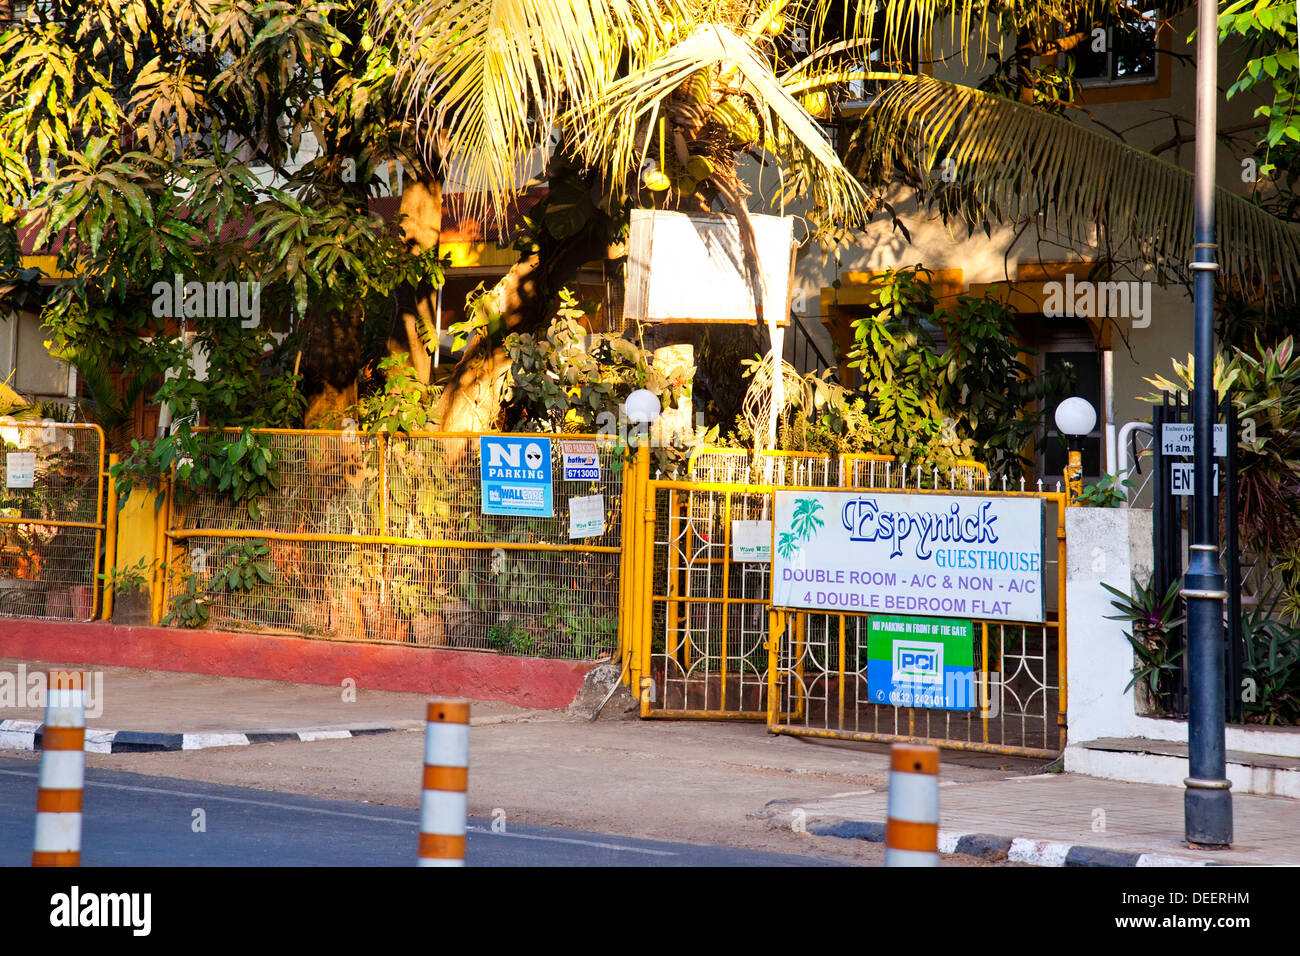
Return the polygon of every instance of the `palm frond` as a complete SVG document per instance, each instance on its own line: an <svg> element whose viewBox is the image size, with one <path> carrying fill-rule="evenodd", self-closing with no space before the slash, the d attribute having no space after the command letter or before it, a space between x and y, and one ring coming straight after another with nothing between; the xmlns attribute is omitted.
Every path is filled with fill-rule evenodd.
<svg viewBox="0 0 1300 956"><path fill-rule="evenodd" d="M1068 120L983 91L919 76L891 87L872 105L849 165L861 175L888 181L901 169L922 196L950 215L964 218L969 228L980 222L1043 214L1046 225L1071 242L1092 246L1099 235L1165 274L1187 282L1193 252L1193 175L1189 171ZM1300 290L1300 228L1277 218L1241 196L1219 187L1215 195L1220 264L1224 275L1248 289L1277 293L1294 302ZM954 182L938 181L932 171L948 159Z"/></svg>
<svg viewBox="0 0 1300 956"><path fill-rule="evenodd" d="M531 153L546 143L566 102L591 100L613 79L629 37L644 36L648 24L657 22L657 3L649 0L455 0L379 0L375 29L394 40L402 53L394 63L396 86L403 91L407 113L415 120L431 149L437 149L456 188L469 194L470 214L481 214L489 205L500 219L513 200Z"/></svg>
<svg viewBox="0 0 1300 956"><path fill-rule="evenodd" d="M614 170L634 170L638 167L649 123L663 101L696 72L725 63L740 74L740 87L760 106L775 156L787 163L810 189L812 199L826 218L846 227L863 224L869 219L868 197L860 182L844 166L821 128L785 88L770 66L748 42L722 23L700 25L694 32L610 85L592 110L569 115L580 134L577 138L586 160Z"/></svg>

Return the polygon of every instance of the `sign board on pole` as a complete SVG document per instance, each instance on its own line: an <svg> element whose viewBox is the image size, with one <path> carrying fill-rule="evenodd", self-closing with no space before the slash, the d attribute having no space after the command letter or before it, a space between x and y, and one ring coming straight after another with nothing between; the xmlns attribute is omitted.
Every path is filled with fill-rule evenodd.
<svg viewBox="0 0 1300 956"><path fill-rule="evenodd" d="M1194 424L1165 423L1162 428L1162 454L1172 456L1194 456ZM1213 431L1214 456L1219 457L1226 457L1227 441L1227 424L1215 424Z"/></svg>
<svg viewBox="0 0 1300 956"><path fill-rule="evenodd" d="M35 452L8 452L6 458L6 488L34 488L34 478L36 458Z"/></svg>
<svg viewBox="0 0 1300 956"><path fill-rule="evenodd" d="M628 321L667 322L756 322L756 300L761 301L764 320L788 325L794 260L793 217L751 215L760 275L757 282L747 267L738 219L723 215L695 215L642 208L631 212L625 287L624 315Z"/></svg>
<svg viewBox="0 0 1300 956"><path fill-rule="evenodd" d="M777 490L774 494L773 606L826 612L891 613L918 612L937 616L1040 623L1045 620L1043 597L1043 500L1031 497L880 494L864 491Z"/></svg>
<svg viewBox="0 0 1300 956"><path fill-rule="evenodd" d="M1171 472L1171 491L1173 495L1190 496L1195 494L1194 485L1194 462L1170 462ZM1219 494L1219 468L1216 462L1212 481L1213 493L1216 498Z"/></svg>
<svg viewBox="0 0 1300 956"><path fill-rule="evenodd" d="M551 440L547 438L501 436L480 436L481 497L483 514L553 517Z"/></svg>
<svg viewBox="0 0 1300 956"><path fill-rule="evenodd" d="M886 615L871 615L868 627L868 694L872 703L911 707L915 706L954 710L974 710L977 700L974 666L974 630L972 621Z"/></svg>

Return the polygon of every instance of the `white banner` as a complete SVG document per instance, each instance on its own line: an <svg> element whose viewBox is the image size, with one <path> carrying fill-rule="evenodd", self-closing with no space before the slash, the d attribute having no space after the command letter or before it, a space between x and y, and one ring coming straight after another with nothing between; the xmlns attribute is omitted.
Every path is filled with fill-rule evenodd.
<svg viewBox="0 0 1300 956"><path fill-rule="evenodd" d="M774 492L775 543L772 602L776 606L835 612L910 614L1043 623L1043 505L1037 498L872 493L867 491L817 492L792 490Z"/></svg>

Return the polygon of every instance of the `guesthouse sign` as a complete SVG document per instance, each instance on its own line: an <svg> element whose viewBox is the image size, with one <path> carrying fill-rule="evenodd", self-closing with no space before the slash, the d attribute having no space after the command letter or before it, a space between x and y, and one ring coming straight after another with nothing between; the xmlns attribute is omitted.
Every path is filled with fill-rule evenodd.
<svg viewBox="0 0 1300 956"><path fill-rule="evenodd" d="M816 611L879 614L918 614L942 617L1043 623L1043 503L1034 497L873 493L869 491L777 491L774 496L772 605Z"/></svg>

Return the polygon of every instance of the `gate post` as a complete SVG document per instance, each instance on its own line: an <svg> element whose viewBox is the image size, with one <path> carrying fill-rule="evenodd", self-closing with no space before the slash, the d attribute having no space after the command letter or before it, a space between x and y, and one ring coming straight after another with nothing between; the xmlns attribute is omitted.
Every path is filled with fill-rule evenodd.
<svg viewBox="0 0 1300 956"><path fill-rule="evenodd" d="M648 443L637 447L638 518L641 522L639 545L635 558L638 565L634 578L637 583L636 601L638 637L634 652L634 665L639 668L640 678L637 684L642 716L647 716L649 709L649 700L644 692L644 683L652 654L653 604L655 525L655 505L653 493L649 487L650 473L650 449Z"/></svg>
<svg viewBox="0 0 1300 956"><path fill-rule="evenodd" d="M118 500L115 480L112 476L112 469L119 463L119 456L111 453L108 457L108 468L104 480L107 486L106 505L103 517L106 525L105 544L105 555L103 565L104 582L100 617L104 620L112 620L114 594L112 576L117 567L117 523Z"/></svg>

